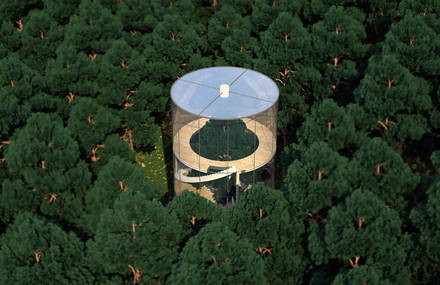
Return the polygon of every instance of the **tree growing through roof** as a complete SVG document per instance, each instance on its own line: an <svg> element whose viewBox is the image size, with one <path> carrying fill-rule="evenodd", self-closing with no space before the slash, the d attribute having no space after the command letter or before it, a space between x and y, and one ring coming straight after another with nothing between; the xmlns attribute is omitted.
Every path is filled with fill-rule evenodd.
<svg viewBox="0 0 440 285"><path fill-rule="evenodd" d="M231 230L239 236L249 239L255 251L261 256L264 261L265 267L265 276L268 283L275 284L298 284L302 282L304 273L307 266L308 262L304 255L303 248L301 244L303 242L304 226L302 222L291 217L289 211L289 204L281 191L275 190L263 185L261 182L253 186L251 190L246 191L241 197L238 203L229 211L225 214L225 222Z"/></svg>
<svg viewBox="0 0 440 285"><path fill-rule="evenodd" d="M263 261L254 250L247 239L239 237L225 226L220 223L211 223L206 226L195 236L188 240L179 256L178 262L173 265L172 272L168 280L171 284L204 284L219 283L242 284L265 284L264 267Z"/></svg>
<svg viewBox="0 0 440 285"><path fill-rule="evenodd" d="M84 251L84 246L77 236L72 232L67 233L60 227L47 219L25 212L19 214L15 222L8 227L6 233L1 237L0 258L0 282L3 284L22 284L55 282L59 284L76 284L93 283L94 279L92 275L86 266Z"/></svg>
<svg viewBox="0 0 440 285"><path fill-rule="evenodd" d="M134 285L141 282L156 283L163 283L170 272L172 264L177 261L179 245L183 236L182 228L175 216L168 213L167 209L156 200L151 201L142 193L129 189L116 199L112 208L103 211L99 222L96 226L96 236L87 242L87 254L90 267L96 275L104 274L109 276L120 275L125 281L132 280Z"/></svg>

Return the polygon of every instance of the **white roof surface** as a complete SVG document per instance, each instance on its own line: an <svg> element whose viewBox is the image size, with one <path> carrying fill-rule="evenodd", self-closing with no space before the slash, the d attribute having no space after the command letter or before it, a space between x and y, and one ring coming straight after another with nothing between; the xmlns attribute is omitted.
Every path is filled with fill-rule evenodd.
<svg viewBox="0 0 440 285"><path fill-rule="evenodd" d="M183 76L174 83L171 89L171 97L174 103L183 110L201 117L217 119L234 119L248 117L265 111L277 102L279 94L279 90L274 81L265 75L259 72L244 68L224 66L205 68L191 72ZM220 86L224 84L229 85L229 96L220 96Z"/></svg>

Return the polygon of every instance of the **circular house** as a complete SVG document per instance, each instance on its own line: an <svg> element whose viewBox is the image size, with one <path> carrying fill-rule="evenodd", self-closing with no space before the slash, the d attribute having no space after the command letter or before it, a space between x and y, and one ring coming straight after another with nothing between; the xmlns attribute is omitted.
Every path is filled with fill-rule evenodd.
<svg viewBox="0 0 440 285"><path fill-rule="evenodd" d="M279 94L278 87L270 78L258 72L244 68L222 66L201 69L187 74L178 79L171 88L173 128L174 182L176 195L186 189L199 193L203 196L218 203L226 205L233 205L239 198L241 193L251 189L255 182L261 181L268 185L273 187L274 181L274 171L273 158L276 151L277 102Z"/></svg>

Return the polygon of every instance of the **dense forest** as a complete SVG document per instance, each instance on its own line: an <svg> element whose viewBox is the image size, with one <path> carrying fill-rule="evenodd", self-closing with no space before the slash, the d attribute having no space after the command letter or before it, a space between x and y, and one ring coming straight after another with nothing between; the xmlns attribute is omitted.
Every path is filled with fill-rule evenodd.
<svg viewBox="0 0 440 285"><path fill-rule="evenodd" d="M440 284L440 17L440 1L432 0L96 0L2 0L0 7L0 284ZM172 167L170 87L180 76L197 69L220 65L245 67L264 73L276 82L280 91L278 119L277 177L275 190L259 183L246 192L232 209L226 210L189 191L174 196Z"/></svg>

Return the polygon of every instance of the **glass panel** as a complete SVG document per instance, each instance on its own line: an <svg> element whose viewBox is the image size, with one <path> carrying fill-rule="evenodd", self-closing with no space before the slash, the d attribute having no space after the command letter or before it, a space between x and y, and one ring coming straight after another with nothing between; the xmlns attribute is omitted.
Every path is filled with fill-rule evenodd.
<svg viewBox="0 0 440 285"><path fill-rule="evenodd" d="M233 67L213 67L211 68L206 68L195 71L187 74L182 77L181 76L181 80L185 80L203 84L212 87L219 88L221 84L230 84L241 74L247 70L245 69Z"/></svg>
<svg viewBox="0 0 440 285"><path fill-rule="evenodd" d="M193 83L189 83L181 80L177 80L174 84L171 90L172 98L175 104L191 113L198 114L203 111L205 107L215 99L220 93L219 88L212 88L199 85Z"/></svg>
<svg viewBox="0 0 440 285"><path fill-rule="evenodd" d="M267 100L271 102L275 102L278 98L278 88L274 82L270 78L263 74L250 70L245 73L233 83L230 87L230 92L235 92L262 99Z"/></svg>
<svg viewBox="0 0 440 285"><path fill-rule="evenodd" d="M246 117L251 114L254 114L265 109L269 108L273 103L252 98L235 94L230 94L228 98L223 98L219 97L201 113L201 116L214 118L229 119L239 118Z"/></svg>

